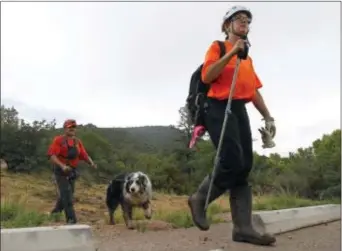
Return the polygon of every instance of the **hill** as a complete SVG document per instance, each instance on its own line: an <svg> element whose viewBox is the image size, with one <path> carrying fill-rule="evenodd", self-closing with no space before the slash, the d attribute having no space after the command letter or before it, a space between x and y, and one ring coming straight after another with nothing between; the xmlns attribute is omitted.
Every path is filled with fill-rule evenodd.
<svg viewBox="0 0 342 251"><path fill-rule="evenodd" d="M134 149L140 152L156 152L156 151L173 149L178 143L182 136L182 132L174 127L172 126L143 126L141 127L113 128L96 128L100 134L104 136L113 146L131 145Z"/></svg>

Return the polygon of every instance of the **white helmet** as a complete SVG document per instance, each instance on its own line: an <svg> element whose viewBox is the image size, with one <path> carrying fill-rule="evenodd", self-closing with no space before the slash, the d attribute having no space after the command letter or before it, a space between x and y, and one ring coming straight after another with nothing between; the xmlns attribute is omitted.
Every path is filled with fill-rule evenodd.
<svg viewBox="0 0 342 251"><path fill-rule="evenodd" d="M226 13L223 18L222 29L224 32L224 23L235 15L236 13L241 12L246 13L248 17L252 20L252 12L251 14L250 10L243 6L233 6L233 7L229 9Z"/></svg>

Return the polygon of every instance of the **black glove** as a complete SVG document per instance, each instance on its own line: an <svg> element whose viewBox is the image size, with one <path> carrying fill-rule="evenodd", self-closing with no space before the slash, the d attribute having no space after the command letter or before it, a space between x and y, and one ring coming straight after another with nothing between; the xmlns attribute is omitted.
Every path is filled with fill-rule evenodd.
<svg viewBox="0 0 342 251"><path fill-rule="evenodd" d="M245 46L244 45L244 49L243 51L239 51L237 54L237 57L242 60L243 60L247 59L249 50L249 44L248 46L247 36L243 36L240 38L246 40L244 44Z"/></svg>

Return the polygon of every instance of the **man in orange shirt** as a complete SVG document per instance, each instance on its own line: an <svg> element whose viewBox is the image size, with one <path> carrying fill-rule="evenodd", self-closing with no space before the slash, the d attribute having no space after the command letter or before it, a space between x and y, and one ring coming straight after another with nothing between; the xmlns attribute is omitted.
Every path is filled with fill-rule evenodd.
<svg viewBox="0 0 342 251"><path fill-rule="evenodd" d="M232 237L234 241L247 242L258 245L270 245L276 241L272 235L259 233L253 228L251 220L252 208L252 191L247 180L253 164L252 138L249 119L246 108L246 103L252 102L265 121L266 130L272 138L276 135L274 121L267 108L259 91L262 84L254 70L251 57L245 59L241 61L232 100L231 109L227 123L221 151L220 161L214 179L209 201L212 202L228 190L230 190L230 202L232 219L234 226ZM241 38L248 34L252 16L249 10L241 6L234 6L225 15L222 26L222 31L227 35L224 43L226 54L220 58L220 48L218 42L213 42L206 54L201 73L203 83L210 85L206 100L204 115L204 124L216 149L218 146L228 98L231 88L238 53L245 50L246 41ZM206 217L205 203L212 175L208 175L199 186L197 191L189 197L188 203L191 210L193 220L196 226L202 230L209 230L209 224Z"/></svg>
<svg viewBox="0 0 342 251"><path fill-rule="evenodd" d="M96 169L97 167L88 155L81 141L75 137L76 129L77 125L75 120L65 120L63 127L65 131L64 135L56 136L53 141L48 150L48 155L53 165L53 170L59 196L55 206L51 213L55 213L60 212L64 209L66 220L68 224L73 224L77 223L75 211L73 205L73 199L75 180L77 177L77 166L80 160L83 160Z"/></svg>

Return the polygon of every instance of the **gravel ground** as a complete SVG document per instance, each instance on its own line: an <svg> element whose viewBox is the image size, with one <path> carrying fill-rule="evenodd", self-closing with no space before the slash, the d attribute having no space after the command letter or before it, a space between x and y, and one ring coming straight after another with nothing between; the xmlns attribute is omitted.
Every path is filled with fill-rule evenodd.
<svg viewBox="0 0 342 251"><path fill-rule="evenodd" d="M231 250L238 251L264 251L268 250L281 251L341 251L341 222L337 221L329 224L304 229L277 236L277 242L275 246L271 247L261 247L248 244L237 243L231 242L231 224L227 223L213 225L209 232L202 232L194 228L163 231L150 231L142 233L135 231L128 231L122 226L115 226L111 228L106 228L95 232L98 242L99 251L208 251L214 249L222 249L225 251Z"/></svg>

